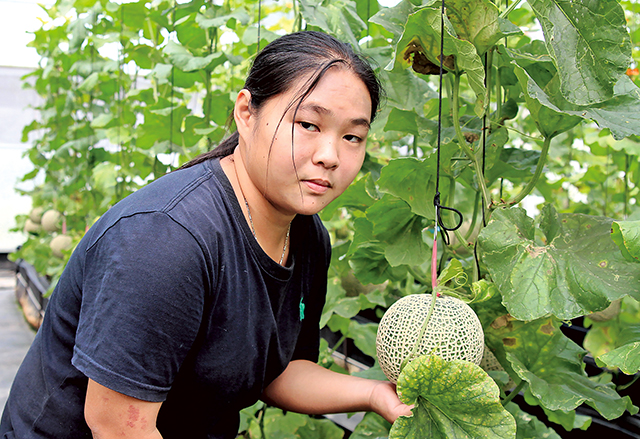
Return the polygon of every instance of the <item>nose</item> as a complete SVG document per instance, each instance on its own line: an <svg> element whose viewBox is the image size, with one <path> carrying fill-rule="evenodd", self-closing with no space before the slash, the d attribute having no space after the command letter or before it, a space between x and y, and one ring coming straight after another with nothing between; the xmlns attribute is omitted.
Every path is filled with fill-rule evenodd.
<svg viewBox="0 0 640 439"><path fill-rule="evenodd" d="M321 165L328 169L333 169L339 167L339 153L336 146L337 142L333 139L328 139L324 138L326 139L321 140L318 145L314 154L314 163Z"/></svg>

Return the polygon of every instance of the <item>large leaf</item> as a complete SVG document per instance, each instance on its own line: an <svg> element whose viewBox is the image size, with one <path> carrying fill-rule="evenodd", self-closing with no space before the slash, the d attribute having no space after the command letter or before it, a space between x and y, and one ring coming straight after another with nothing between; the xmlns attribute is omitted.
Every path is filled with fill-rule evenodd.
<svg viewBox="0 0 640 439"><path fill-rule="evenodd" d="M561 91L568 101L578 105L588 105L605 101L614 96L614 86L624 74L631 61L631 45L623 9L616 0L604 0L587 2L566 0L528 0L542 26L547 47L560 73Z"/></svg>
<svg viewBox="0 0 640 439"><path fill-rule="evenodd" d="M388 437L391 424L379 415L373 412L368 412L354 430L349 437L351 439L371 439L384 438Z"/></svg>
<svg viewBox="0 0 640 439"><path fill-rule="evenodd" d="M409 15L402 37L396 47L395 66L407 66L411 63L415 71L422 73L430 72L434 74L439 70L440 48L440 8L424 7ZM445 27L443 52L445 57L444 66L446 70L467 74L469 84L476 96L475 112L479 116L484 115L484 102L486 91L484 84L484 67L476 49L472 43L458 38L451 22L445 18ZM425 69L425 65L430 66Z"/></svg>
<svg viewBox="0 0 640 439"><path fill-rule="evenodd" d="M174 66L185 72L190 72L203 69L211 70L215 67L223 63L227 60L226 56L221 52L217 52L203 57L195 56L184 47L171 41L170 40L164 50Z"/></svg>
<svg viewBox="0 0 640 439"><path fill-rule="evenodd" d="M640 221L615 221L612 225L612 240L616 243L627 260L634 261L640 261Z"/></svg>
<svg viewBox="0 0 640 439"><path fill-rule="evenodd" d="M426 226L424 217L412 213L410 206L403 200L387 194L383 198L372 205L366 212L367 218L373 225L373 233L376 239L383 243L385 257L392 267L396 267L400 265L420 265L427 261L431 250L422 237L422 231Z"/></svg>
<svg viewBox="0 0 640 439"><path fill-rule="evenodd" d="M397 390L400 398L405 404L414 404L412 417L400 416L392 426L389 438L415 439L476 438L484 437L499 438L515 438L516 432L515 419L501 406L498 386L482 369L472 363L460 360L446 361L435 355L418 357L405 367L398 378Z"/></svg>
<svg viewBox="0 0 640 439"><path fill-rule="evenodd" d="M559 214L548 204L543 208L540 218L540 229L544 237L544 243L536 242L534 222L521 208L503 209L495 211L489 224L478 236L483 253L483 260L503 297L503 303L512 315L520 320L532 320L551 314L563 319L569 319L606 308L611 301L627 295L640 297L640 266L625 260L617 247L610 238L611 219L577 214Z"/></svg>
<svg viewBox="0 0 640 439"><path fill-rule="evenodd" d="M524 69L516 67L514 70L522 86L527 107L542 136L546 138L558 136L557 135L569 130L581 122L581 118L576 116L565 114L557 109L543 104L544 98L546 95L544 92L540 93L541 90Z"/></svg>
<svg viewBox="0 0 640 439"><path fill-rule="evenodd" d="M385 256L385 246L379 241L374 238L373 231L373 225L367 218L357 218L354 222L354 227L355 231L354 238L347 254L347 257L357 279L363 284L380 284L391 279L397 280L403 277L401 273L403 271L401 267L396 268L391 267Z"/></svg>
<svg viewBox="0 0 640 439"><path fill-rule="evenodd" d="M498 324L491 324L485 333L488 344L492 347L497 358L507 360L519 378L527 382L532 396L544 407L550 410L571 411L583 403L587 403L609 420L618 417L628 409L632 414L635 410L628 396L622 397L616 393L612 384L597 383L586 376L582 360L586 352L561 332L559 321L552 318L545 318L526 323L514 319Z"/></svg>
<svg viewBox="0 0 640 439"><path fill-rule="evenodd" d="M640 303L626 296L621 302L617 315L607 320L601 320L585 319L585 325L590 325L584 340L583 345L601 366L606 366L612 368L620 368L624 373L634 374L640 370Z"/></svg>
<svg viewBox="0 0 640 439"><path fill-rule="evenodd" d="M394 159L382 169L380 178L377 182L381 190L401 199L410 205L413 213L433 220L435 213L433 198L435 194L435 187L436 167L435 160L423 160L411 158ZM448 181L442 178L440 190L441 193L448 193ZM450 148L445 154L450 157ZM444 160L441 156L441 161L449 161Z"/></svg>
<svg viewBox="0 0 640 439"><path fill-rule="evenodd" d="M482 55L495 45L498 41L506 36L508 31L509 35L521 33L520 29L513 25L510 27L499 19L499 10L490 0L455 0L453 1L448 1L446 5L446 11L447 17L451 22L459 38L471 42L475 47L478 53Z"/></svg>
<svg viewBox="0 0 640 439"><path fill-rule="evenodd" d="M629 375L633 375L640 371L640 341L636 341L622 346L598 357L597 359L600 364L604 364L608 367L617 367L625 373Z"/></svg>
<svg viewBox="0 0 640 439"><path fill-rule="evenodd" d="M620 79L614 88L614 93L613 97L601 103L585 106L573 104L566 100L559 91L559 77L554 77L544 84L540 84L529 77L529 72L519 74L516 68L516 73L526 90L525 99L529 99L533 99L548 109L553 118L559 117L554 113L564 113L564 118L568 121L579 117L592 119L601 127L610 129L615 139L619 140L626 136L640 134L640 89L626 76ZM546 122L546 126L553 131L554 119ZM545 115L538 118L545 122ZM531 106L527 100L527 107ZM564 128L560 132L564 131L569 128Z"/></svg>
<svg viewBox="0 0 640 439"><path fill-rule="evenodd" d="M301 0L300 3L301 12L308 25L315 26L326 32L328 31L343 41L350 43L354 47L358 47L359 43L360 35L366 29L366 25L359 16L356 9L356 5L354 1L345 0L313 2L308 0Z"/></svg>
<svg viewBox="0 0 640 439"><path fill-rule="evenodd" d="M553 429L548 427L534 416L531 415L522 411L518 405L511 402L504 407L509 411L516 420L517 428L517 434L516 439L535 439L539 438L554 439L562 439Z"/></svg>

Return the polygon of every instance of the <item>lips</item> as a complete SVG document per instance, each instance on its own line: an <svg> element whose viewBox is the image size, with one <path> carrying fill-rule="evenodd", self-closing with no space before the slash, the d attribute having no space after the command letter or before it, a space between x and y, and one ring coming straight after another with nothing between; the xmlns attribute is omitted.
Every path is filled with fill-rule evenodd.
<svg viewBox="0 0 640 439"><path fill-rule="evenodd" d="M332 187L331 183L326 180L322 179L308 179L303 181L307 186L310 189L314 192L319 193L324 193L328 191Z"/></svg>

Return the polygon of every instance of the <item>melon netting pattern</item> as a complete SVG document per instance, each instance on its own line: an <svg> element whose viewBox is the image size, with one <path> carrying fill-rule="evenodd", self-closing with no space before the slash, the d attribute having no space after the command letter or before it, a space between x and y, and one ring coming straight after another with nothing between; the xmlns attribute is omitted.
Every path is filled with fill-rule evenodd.
<svg viewBox="0 0 640 439"><path fill-rule="evenodd" d="M484 335L479 319L471 308L459 299L443 296L437 298L434 310L418 349L416 356L428 354L435 354L446 360L460 359L479 364L483 356L484 342ZM377 356L382 370L390 381L396 383L399 375L402 361L411 354L420 332L423 323L428 314L431 301L431 294L415 294L401 298L389 308L380 321L376 341Z"/></svg>

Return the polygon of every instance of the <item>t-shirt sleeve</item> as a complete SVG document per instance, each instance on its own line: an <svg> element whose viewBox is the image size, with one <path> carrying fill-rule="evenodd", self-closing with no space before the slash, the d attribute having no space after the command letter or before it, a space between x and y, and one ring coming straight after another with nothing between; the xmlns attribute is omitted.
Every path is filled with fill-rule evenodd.
<svg viewBox="0 0 640 439"><path fill-rule="evenodd" d="M143 400L157 402L164 401L183 361L192 345L200 327L209 279L207 267L202 250L192 235L163 212L137 214L122 218L100 236L87 250L82 289L82 303L72 362L74 366L89 378L115 391Z"/></svg>
<svg viewBox="0 0 640 439"><path fill-rule="evenodd" d="M310 267L312 275L312 280L309 294L305 294L305 307L304 312L305 316L301 330L292 359L293 360L302 359L317 362L319 357L320 329L319 324L326 298L327 286L327 275L331 258L331 245L328 233L317 217L315 217L318 236L318 248L324 250L314 255L315 259L310 263Z"/></svg>

